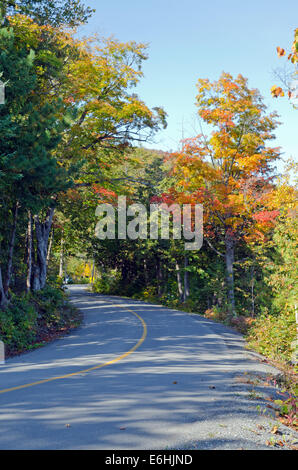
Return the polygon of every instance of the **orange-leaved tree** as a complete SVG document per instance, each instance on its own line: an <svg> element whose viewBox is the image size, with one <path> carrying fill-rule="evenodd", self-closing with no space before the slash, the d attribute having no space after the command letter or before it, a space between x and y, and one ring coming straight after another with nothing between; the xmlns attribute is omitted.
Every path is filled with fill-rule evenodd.
<svg viewBox="0 0 298 470"><path fill-rule="evenodd" d="M280 149L266 146L266 142L274 138L274 129L278 126L277 113L268 113L258 90L248 88L247 79L240 75L235 79L229 74L223 73L218 81L212 83L207 79L199 79L198 84L197 106L200 118L212 131L206 135L202 133L194 138L184 141L182 150L170 155L172 177L175 183L170 190L171 196L181 203L201 203L204 207L204 239L217 253L225 258L229 313L236 316L234 292L234 273L235 249L239 241L264 237L279 212L268 206L273 189L272 174L272 165L279 157Z"/></svg>

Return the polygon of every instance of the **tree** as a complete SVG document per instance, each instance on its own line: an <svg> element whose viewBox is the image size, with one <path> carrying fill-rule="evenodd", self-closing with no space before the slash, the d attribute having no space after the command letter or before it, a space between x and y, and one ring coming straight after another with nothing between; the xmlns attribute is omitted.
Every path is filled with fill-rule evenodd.
<svg viewBox="0 0 298 470"><path fill-rule="evenodd" d="M57 96L47 103L40 91L49 69L57 72L61 68L59 62L55 64L45 54L47 50L44 44L39 48L33 49L34 44L38 44L39 32L34 28L31 21L22 19L22 29L7 26L0 29L0 73L6 79L5 102L0 109L1 121L0 146L1 150L0 163L0 173L2 253L1 265L6 261L7 267L5 275L2 299L5 304L11 279L13 256L19 215L28 211L36 213L54 203L53 198L58 192L67 188L69 183L65 170L58 163L52 152L56 147L67 125L66 108L62 100ZM40 255L39 243L37 239L36 267L38 267ZM32 273L36 277L36 269ZM37 217L35 225L39 222Z"/></svg>
<svg viewBox="0 0 298 470"><path fill-rule="evenodd" d="M284 96L284 90L286 90L288 94L289 99L292 100L294 107L297 107L298 89L298 71L297 67L298 61L298 28L296 28L294 32L294 39L292 44L291 51L287 56L287 60L293 64L295 68L294 72L290 72L289 76L278 74L283 83L283 88L274 84L271 88L271 93L274 98L276 98ZM277 53L280 58L286 55L286 50L278 46L277 49Z"/></svg>
<svg viewBox="0 0 298 470"><path fill-rule="evenodd" d="M43 288L46 282L48 242L54 216L54 210L63 191L72 186L82 189L98 184L104 185L113 179L109 167L119 165L126 149L136 141L147 141L161 126L165 126L165 112L159 108L151 110L131 90L142 76L141 65L146 58L144 45L132 42L123 44L113 40L105 40L96 44L75 39L70 32L47 25L39 25L26 16L16 14L6 19L9 23L1 28L3 38L3 77L11 83L7 89L8 95L12 86L23 86L14 73L12 63L16 54L20 54L24 61L30 63L30 79L32 83L24 90L19 89L4 106L5 114L6 137L3 141L3 166L7 161L6 182L18 178L22 182L18 186L20 194L13 200L29 213L30 230L35 237L35 242L27 244L33 252L27 258L34 264L27 270L32 272L32 287L36 290ZM15 188L11 183L7 192L8 199ZM9 152L13 152L20 160L8 158ZM11 35L11 47L16 50L11 53L8 39ZM11 207L10 214L17 212ZM14 116L19 113L20 120ZM32 236L27 235L28 239L32 240Z"/></svg>
<svg viewBox="0 0 298 470"><path fill-rule="evenodd" d="M298 165L292 161L288 161L283 175L279 179L271 203L273 207L279 207L279 215L272 235L272 239L268 243L270 246L270 257L265 258L264 269L267 282L273 295L273 309L274 313L291 313L294 318L297 307L297 298L298 272L297 265L293 260L297 259L298 249L297 186L297 173ZM294 178L294 185L290 183Z"/></svg>
<svg viewBox="0 0 298 470"><path fill-rule="evenodd" d="M75 27L87 22L94 10L85 6L81 0L1 0L0 12L3 19L6 15L21 14L31 17L38 25L51 25L57 27L64 25Z"/></svg>
<svg viewBox="0 0 298 470"><path fill-rule="evenodd" d="M279 158L279 148L265 147L266 141L274 138L273 130L278 126L276 113L266 114L266 108L258 91L254 89L249 89L245 78L240 75L235 79L229 74L223 73L218 81L212 83L206 79L199 79L198 84L197 104L199 117L210 127L216 129L208 136L202 134L192 139L185 141L182 150L171 155L173 177L177 183L170 191L172 199L184 203L200 203L204 204L205 224L205 240L217 254L225 259L228 302L231 314L236 315L234 289L234 276L235 248L241 241L256 237L263 237L264 232L270 228L278 212L273 210L267 210L267 202L270 198L272 190L272 163ZM223 245L224 251L220 250Z"/></svg>

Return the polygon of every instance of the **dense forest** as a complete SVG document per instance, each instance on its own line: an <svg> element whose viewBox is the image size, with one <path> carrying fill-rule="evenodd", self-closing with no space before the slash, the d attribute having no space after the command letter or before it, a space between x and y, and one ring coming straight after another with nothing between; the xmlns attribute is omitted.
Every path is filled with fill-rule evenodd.
<svg viewBox="0 0 298 470"><path fill-rule="evenodd" d="M276 169L283 151L274 141L280 118L276 114L268 111L259 90L250 88L248 78L224 73L214 81L198 77L196 103L203 132L181 142L180 148L171 153L151 149L155 134L166 127L167 112L159 106L150 109L134 91L142 76L142 64L148 58L146 45L132 41L125 43L110 38L80 39L75 28L88 21L93 11L77 0L60 1L1 0L0 37L0 77L5 93L5 101L0 107L0 335L10 355L35 347L55 335L79 324L79 315L70 305L62 288L63 282L87 283L94 292L132 297L198 313L233 326L246 335L251 346L269 358L289 366L295 362L297 301L297 189L296 185L297 163L287 160L282 176ZM141 236L135 240L114 238L100 241L95 235L96 208L103 203L112 205L117 211L118 196L125 196L130 204L141 203L149 210L150 204L202 204L204 212L204 241L201 250L185 250L184 240L171 236L166 239ZM291 64L293 75L297 74L298 52L298 29L288 55L282 58ZM268 83L268 93L280 100L287 91L291 107L291 91ZM278 47L281 58L287 52Z"/></svg>

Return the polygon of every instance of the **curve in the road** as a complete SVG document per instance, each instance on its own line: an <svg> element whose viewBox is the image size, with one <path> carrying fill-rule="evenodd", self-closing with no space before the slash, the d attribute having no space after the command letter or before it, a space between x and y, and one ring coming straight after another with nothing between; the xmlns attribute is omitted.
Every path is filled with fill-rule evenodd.
<svg viewBox="0 0 298 470"><path fill-rule="evenodd" d="M42 380L6 389L0 390L0 394L2 394L22 389L35 386L46 383L58 380L70 378L70 377L84 373L87 373L107 366L120 361L128 356L138 349L144 341L147 335L147 327L146 323L142 317L132 310L122 306L121 304L115 304L110 307L120 307L136 316L141 322L143 327L143 332L142 336L134 346L128 351L117 357L112 360L108 361L103 364L97 365L90 368L78 371L73 373L67 374L60 376Z"/></svg>

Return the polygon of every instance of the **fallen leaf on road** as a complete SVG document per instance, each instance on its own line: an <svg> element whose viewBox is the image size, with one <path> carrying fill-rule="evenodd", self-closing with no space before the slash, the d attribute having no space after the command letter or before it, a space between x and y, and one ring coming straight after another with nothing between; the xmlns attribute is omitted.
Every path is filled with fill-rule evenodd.
<svg viewBox="0 0 298 470"><path fill-rule="evenodd" d="M277 445L282 446L280 447L284 447L284 444L281 440L277 442Z"/></svg>
<svg viewBox="0 0 298 470"><path fill-rule="evenodd" d="M274 426L271 430L270 432L273 434L281 434L278 428L278 426Z"/></svg>

